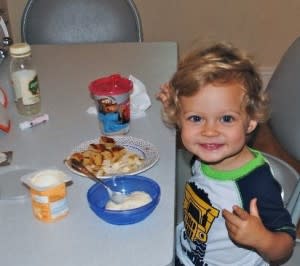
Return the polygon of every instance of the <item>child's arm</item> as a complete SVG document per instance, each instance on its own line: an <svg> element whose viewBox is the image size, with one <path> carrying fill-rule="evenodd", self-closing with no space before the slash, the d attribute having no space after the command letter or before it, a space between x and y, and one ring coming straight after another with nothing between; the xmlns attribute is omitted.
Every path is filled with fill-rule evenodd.
<svg viewBox="0 0 300 266"><path fill-rule="evenodd" d="M270 262L277 261L281 260L288 257L291 253L293 249L294 243L293 239L289 234L282 232L273 232L267 229L263 224L260 218L257 206L257 199L252 199L250 203L250 214L241 208L237 206L233 206L233 212L229 212L228 210L223 210L223 215L230 238L235 242L241 245L245 246L249 248L254 248L263 257Z"/></svg>

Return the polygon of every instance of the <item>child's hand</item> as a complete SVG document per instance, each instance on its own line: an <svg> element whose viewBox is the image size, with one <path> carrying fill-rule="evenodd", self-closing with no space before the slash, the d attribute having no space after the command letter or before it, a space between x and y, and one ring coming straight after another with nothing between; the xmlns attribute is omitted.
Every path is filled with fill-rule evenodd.
<svg viewBox="0 0 300 266"><path fill-rule="evenodd" d="M166 107L170 104L171 90L168 83L163 84L160 88L160 90L156 95L156 99L161 101L164 107Z"/></svg>
<svg viewBox="0 0 300 266"><path fill-rule="evenodd" d="M239 244L251 247L255 247L262 237L266 231L266 229L263 224L259 215L257 204L257 198L251 200L250 205L250 214L243 209L237 206L233 206L233 211L232 213L227 210L223 210L222 214L225 220L225 222L230 238L235 242Z"/></svg>

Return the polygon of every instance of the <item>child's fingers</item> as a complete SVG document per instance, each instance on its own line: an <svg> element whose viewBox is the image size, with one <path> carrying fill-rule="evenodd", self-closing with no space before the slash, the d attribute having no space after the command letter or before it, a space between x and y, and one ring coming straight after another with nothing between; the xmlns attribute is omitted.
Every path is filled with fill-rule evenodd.
<svg viewBox="0 0 300 266"><path fill-rule="evenodd" d="M225 209L223 209L222 213L223 217L225 220L225 224L228 231L230 235L235 234L238 229L238 226L239 218L237 217L232 213Z"/></svg>
<svg viewBox="0 0 300 266"><path fill-rule="evenodd" d="M161 93L163 93L169 96L170 96L170 89L171 91L169 84L167 83L165 83L161 85L160 89Z"/></svg>
<svg viewBox="0 0 300 266"><path fill-rule="evenodd" d="M166 101L168 97L167 96L165 93L159 92L155 95L156 97L156 99L162 101L162 102Z"/></svg>
<svg viewBox="0 0 300 266"><path fill-rule="evenodd" d="M230 223L231 224L238 224L240 220L236 215L229 211L225 209L223 209L222 214L226 222Z"/></svg>
<svg viewBox="0 0 300 266"><path fill-rule="evenodd" d="M233 209L235 215L239 217L239 218L243 220L247 220L249 217L249 213L243 209L237 206L234 206Z"/></svg>
<svg viewBox="0 0 300 266"><path fill-rule="evenodd" d="M170 89L169 84L170 83L166 83L162 84L160 88L163 90L169 90Z"/></svg>
<svg viewBox="0 0 300 266"><path fill-rule="evenodd" d="M162 84L160 88L160 91L155 95L157 100L159 100L164 104L162 105L167 105L169 103L170 97L170 88L168 84L169 83L164 83L166 84Z"/></svg>
<svg viewBox="0 0 300 266"><path fill-rule="evenodd" d="M257 198L253 198L250 202L250 214L257 217L261 217L259 215L259 213L257 205Z"/></svg>

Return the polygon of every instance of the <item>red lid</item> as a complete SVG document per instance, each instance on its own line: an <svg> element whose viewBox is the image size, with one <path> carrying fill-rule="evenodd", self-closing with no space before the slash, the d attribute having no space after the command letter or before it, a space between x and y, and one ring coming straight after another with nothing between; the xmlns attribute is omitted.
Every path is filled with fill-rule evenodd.
<svg viewBox="0 0 300 266"><path fill-rule="evenodd" d="M90 83L89 88L91 94L96 95L105 96L116 95L125 93L129 93L132 89L133 85L132 81L128 79L123 77L122 78L120 74L113 74L113 75L106 77L100 78L95 80Z"/></svg>

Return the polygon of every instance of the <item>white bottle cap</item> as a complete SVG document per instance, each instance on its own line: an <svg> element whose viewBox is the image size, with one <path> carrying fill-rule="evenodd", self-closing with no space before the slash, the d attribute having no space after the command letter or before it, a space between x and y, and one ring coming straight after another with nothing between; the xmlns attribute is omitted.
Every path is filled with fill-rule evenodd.
<svg viewBox="0 0 300 266"><path fill-rule="evenodd" d="M29 44L25 43L18 43L11 45L9 48L10 53L12 57L22 57L27 56L31 54L31 48Z"/></svg>

